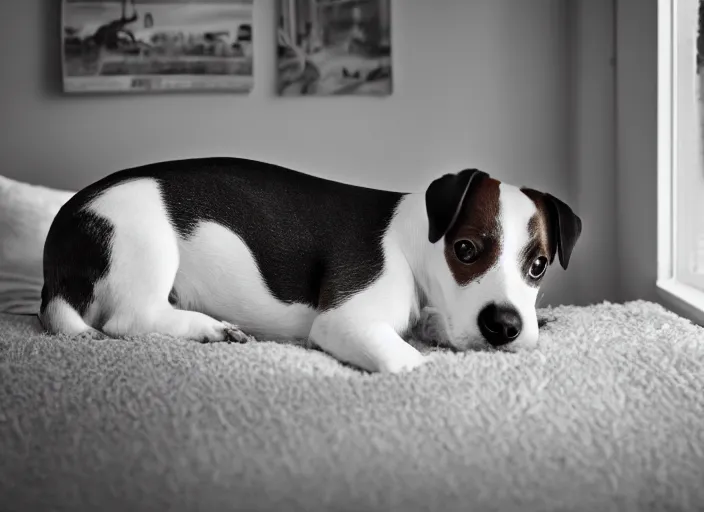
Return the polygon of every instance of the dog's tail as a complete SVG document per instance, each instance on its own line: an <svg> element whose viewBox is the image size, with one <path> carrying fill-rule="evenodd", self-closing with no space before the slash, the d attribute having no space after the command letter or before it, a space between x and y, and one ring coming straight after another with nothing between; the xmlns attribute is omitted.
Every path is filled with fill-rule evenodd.
<svg viewBox="0 0 704 512"><path fill-rule="evenodd" d="M42 291L42 302L38 316L43 328L50 334L64 334L72 336L78 335L84 333L89 333L100 334L100 332L87 324L78 312L66 300L59 296L55 296L48 299L45 285Z"/></svg>

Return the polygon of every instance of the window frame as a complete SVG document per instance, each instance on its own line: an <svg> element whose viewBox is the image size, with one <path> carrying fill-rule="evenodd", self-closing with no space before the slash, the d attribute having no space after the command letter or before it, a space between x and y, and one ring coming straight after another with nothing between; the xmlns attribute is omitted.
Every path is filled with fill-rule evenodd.
<svg viewBox="0 0 704 512"><path fill-rule="evenodd" d="M680 56L678 50L678 0L658 0L658 100L657 145L658 149L657 168L657 273L656 286L661 299L669 308L699 324L704 325L704 292L678 279L677 272L677 227L676 223L677 201L677 169L681 162L677 152L679 119L678 114L678 94L679 86L677 69Z"/></svg>

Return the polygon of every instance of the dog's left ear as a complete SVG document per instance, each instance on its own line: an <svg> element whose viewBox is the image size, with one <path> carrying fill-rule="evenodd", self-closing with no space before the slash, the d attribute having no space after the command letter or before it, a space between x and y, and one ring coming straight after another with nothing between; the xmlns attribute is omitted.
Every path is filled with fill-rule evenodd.
<svg viewBox="0 0 704 512"><path fill-rule="evenodd" d="M478 183L482 177L488 177L488 173L475 169L466 169L456 174L446 174L432 182L426 191L425 197L426 201L426 207L429 223L428 240L434 244L439 240L449 231L456 221L464 201L472 185Z"/></svg>
<svg viewBox="0 0 704 512"><path fill-rule="evenodd" d="M582 228L582 224L581 220L566 203L548 193L543 193L547 209L548 220L551 232L551 264L554 259L556 251L557 252L561 266L566 270L568 266L573 250L581 234Z"/></svg>

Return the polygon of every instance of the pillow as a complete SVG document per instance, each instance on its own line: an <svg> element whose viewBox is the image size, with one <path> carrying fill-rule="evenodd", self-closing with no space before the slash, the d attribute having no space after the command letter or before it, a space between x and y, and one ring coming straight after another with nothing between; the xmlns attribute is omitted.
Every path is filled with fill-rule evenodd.
<svg viewBox="0 0 704 512"><path fill-rule="evenodd" d="M38 314L41 301L41 291L43 284L43 251L45 239L53 219L61 207L75 193L19 182L0 176L0 313L29 314Z"/></svg>

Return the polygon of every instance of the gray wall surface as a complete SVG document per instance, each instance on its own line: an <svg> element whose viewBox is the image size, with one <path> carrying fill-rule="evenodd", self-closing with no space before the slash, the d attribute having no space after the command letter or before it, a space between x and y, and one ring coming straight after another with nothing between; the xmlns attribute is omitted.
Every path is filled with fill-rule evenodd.
<svg viewBox="0 0 704 512"><path fill-rule="evenodd" d="M655 284L657 274L657 76L658 58L657 33L658 29L657 0L618 0L617 21L617 117L618 165L617 183L618 203L617 217L619 222L618 239L618 254L620 266L619 280L624 300L637 299L658 300Z"/></svg>
<svg viewBox="0 0 704 512"><path fill-rule="evenodd" d="M0 42L5 50L0 55L0 128L0 173L15 179L75 190L115 170L158 160L198 156L231 155L265 160L345 182L398 190L419 191L440 174L479 166L501 180L549 191L572 205L584 219L585 231L571 266L565 274L557 265L547 277L542 304L598 302L619 299L617 239L614 139L613 14L612 0L396 0L392 2L392 33L394 57L394 94L388 98L280 98L275 95L275 0L254 0L255 86L251 95L201 94L118 96L64 96L60 87L60 2L56 0L25 0L0 4Z"/></svg>

